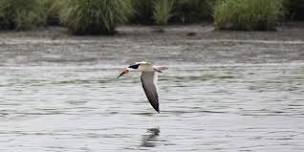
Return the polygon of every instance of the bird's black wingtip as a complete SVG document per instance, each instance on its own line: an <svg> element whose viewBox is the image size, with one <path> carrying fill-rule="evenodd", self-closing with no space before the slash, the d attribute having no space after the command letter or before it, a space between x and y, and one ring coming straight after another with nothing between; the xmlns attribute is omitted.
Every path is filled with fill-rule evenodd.
<svg viewBox="0 0 304 152"><path fill-rule="evenodd" d="M157 105L151 104L154 110L158 113L160 113L159 107L158 103ZM150 101L150 103L151 103L151 102Z"/></svg>

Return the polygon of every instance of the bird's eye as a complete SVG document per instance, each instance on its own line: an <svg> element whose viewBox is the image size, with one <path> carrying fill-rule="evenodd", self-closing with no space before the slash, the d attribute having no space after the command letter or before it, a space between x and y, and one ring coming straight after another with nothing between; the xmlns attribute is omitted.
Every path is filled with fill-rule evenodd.
<svg viewBox="0 0 304 152"><path fill-rule="evenodd" d="M129 66L129 68L136 69L138 69L139 65L140 64L137 64Z"/></svg>

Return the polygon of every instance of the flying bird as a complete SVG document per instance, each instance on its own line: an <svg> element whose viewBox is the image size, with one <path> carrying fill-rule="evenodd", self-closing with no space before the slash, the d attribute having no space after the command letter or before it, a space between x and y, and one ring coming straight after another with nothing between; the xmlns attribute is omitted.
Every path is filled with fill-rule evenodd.
<svg viewBox="0 0 304 152"><path fill-rule="evenodd" d="M133 71L137 72L141 72L141 78L142 86L148 100L152 106L158 113L160 112L159 107L159 100L157 90L157 83L158 77L157 73L162 73L162 71L168 69L168 68L164 66L160 66L154 65L148 62L136 62L136 63L131 65L123 70L118 77L118 78L128 73Z"/></svg>

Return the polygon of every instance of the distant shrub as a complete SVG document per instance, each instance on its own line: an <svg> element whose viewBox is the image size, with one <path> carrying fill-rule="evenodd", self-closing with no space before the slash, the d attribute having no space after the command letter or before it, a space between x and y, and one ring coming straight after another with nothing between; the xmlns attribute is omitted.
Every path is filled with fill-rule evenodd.
<svg viewBox="0 0 304 152"><path fill-rule="evenodd" d="M64 6L65 7L61 12L60 18L64 25L68 28L71 33L78 35L93 35L104 34L108 35L110 34L114 34L115 27L119 24L127 21L129 16L132 12L131 3L129 0L66 0Z"/></svg>
<svg viewBox="0 0 304 152"><path fill-rule="evenodd" d="M245 30L274 30L276 26L279 22L279 20L283 15L283 0L218 0L215 7L214 15L215 25L217 29L222 29Z"/></svg>
<svg viewBox="0 0 304 152"><path fill-rule="evenodd" d="M38 26L44 25L46 21L46 14L44 11L43 5L41 0L0 0L0 30L24 30L31 29Z"/></svg>

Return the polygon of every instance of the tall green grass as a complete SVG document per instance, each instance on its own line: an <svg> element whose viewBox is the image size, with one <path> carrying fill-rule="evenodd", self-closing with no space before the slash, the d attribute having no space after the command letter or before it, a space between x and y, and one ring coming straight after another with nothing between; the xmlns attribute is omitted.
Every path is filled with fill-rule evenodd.
<svg viewBox="0 0 304 152"><path fill-rule="evenodd" d="M153 14L155 21L156 24L161 25L166 25L171 17L173 16L172 12L175 2L175 0L155 0L154 3L154 10Z"/></svg>
<svg viewBox="0 0 304 152"><path fill-rule="evenodd" d="M44 10L43 3L41 0L0 0L0 30L24 30L31 29L38 26L44 25L46 22L46 14Z"/></svg>
<svg viewBox="0 0 304 152"><path fill-rule="evenodd" d="M66 0L64 6L65 7L61 12L60 18L64 25L68 28L71 33L78 35L96 35L101 34L110 35L115 33L115 27L119 24L126 22L128 18L132 11L131 2L128 0Z"/></svg>
<svg viewBox="0 0 304 152"><path fill-rule="evenodd" d="M194 23L214 19L216 29L249 30L274 30L286 13L287 19L298 20L304 20L304 0L0 0L0 30L24 30L31 29L48 24L49 25L56 25L61 24L68 28L71 33L80 35L91 34L114 34L116 25L124 23L130 19L132 23L167 25L165 24Z"/></svg>
<svg viewBox="0 0 304 152"><path fill-rule="evenodd" d="M215 25L217 29L223 29L244 30L274 30L278 24L280 19L283 15L284 11L283 0L218 0L215 8L214 15Z"/></svg>

